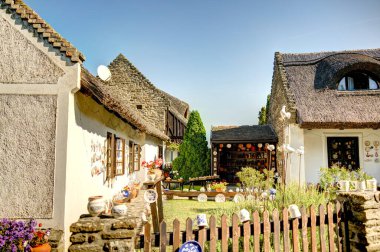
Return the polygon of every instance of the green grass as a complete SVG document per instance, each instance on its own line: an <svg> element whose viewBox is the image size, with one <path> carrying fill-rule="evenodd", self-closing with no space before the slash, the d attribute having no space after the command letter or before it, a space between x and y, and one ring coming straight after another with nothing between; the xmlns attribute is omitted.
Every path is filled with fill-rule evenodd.
<svg viewBox="0 0 380 252"><path fill-rule="evenodd" d="M198 214L203 213L207 214L208 220L213 214L217 219L219 224L221 215L225 212L229 212L229 209L233 208L234 202L230 201L227 201L223 203L218 203L214 201L200 202L196 200L180 199L174 199L172 200L166 200L164 203L164 218L167 223L167 227L171 232L173 225L173 221L177 218L180 222L181 226L181 230L185 230L186 221L188 217L194 220ZM193 221L194 227L196 225Z"/></svg>

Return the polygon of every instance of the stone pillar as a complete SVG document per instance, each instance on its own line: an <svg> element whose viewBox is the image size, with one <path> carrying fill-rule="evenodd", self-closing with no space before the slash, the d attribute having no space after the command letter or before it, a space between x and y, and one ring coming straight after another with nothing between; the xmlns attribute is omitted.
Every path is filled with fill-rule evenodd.
<svg viewBox="0 0 380 252"><path fill-rule="evenodd" d="M78 221L70 226L70 230L72 234L70 238L71 243L72 243L68 250L70 252L95 251L112 251L125 252L134 251L136 232L136 220L133 218L127 218L117 219L110 217L101 218L99 217L90 217L87 215L83 215Z"/></svg>
<svg viewBox="0 0 380 252"><path fill-rule="evenodd" d="M348 236L350 247L350 251L380 251L380 192L348 192L338 194L338 200L345 203L346 205L345 221L348 221Z"/></svg>

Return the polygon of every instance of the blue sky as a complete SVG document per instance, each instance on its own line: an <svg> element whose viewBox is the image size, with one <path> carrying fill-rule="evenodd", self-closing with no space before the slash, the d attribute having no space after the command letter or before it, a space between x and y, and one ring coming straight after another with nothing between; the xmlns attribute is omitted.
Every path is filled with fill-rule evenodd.
<svg viewBox="0 0 380 252"><path fill-rule="evenodd" d="M256 125L259 108L265 104L266 96L270 91L272 77L274 52L310 52L372 48L380 48L380 0L340 0L297 1L209 0L176 1L162 0L115 0L111 1L87 0L51 0L47 1L35 0L24 0L31 7L86 56L85 66L95 75L98 64L108 65L119 53L123 53L139 70L159 88L189 103L192 108L199 111L208 133L212 125Z"/></svg>

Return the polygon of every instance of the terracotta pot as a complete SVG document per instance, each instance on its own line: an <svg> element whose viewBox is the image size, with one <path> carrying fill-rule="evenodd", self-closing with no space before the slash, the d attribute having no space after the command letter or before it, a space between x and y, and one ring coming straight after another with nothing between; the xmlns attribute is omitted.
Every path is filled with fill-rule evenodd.
<svg viewBox="0 0 380 252"><path fill-rule="evenodd" d="M216 188L215 191L218 192L222 192L225 191L221 188Z"/></svg>
<svg viewBox="0 0 380 252"><path fill-rule="evenodd" d="M45 243L45 244L35 247L31 248L31 252L49 252L51 251L51 247L49 243Z"/></svg>
<svg viewBox="0 0 380 252"><path fill-rule="evenodd" d="M98 216L106 210L106 206L103 196L91 196L93 197L89 197L88 202L87 208L90 214L91 215L95 217L96 216Z"/></svg>

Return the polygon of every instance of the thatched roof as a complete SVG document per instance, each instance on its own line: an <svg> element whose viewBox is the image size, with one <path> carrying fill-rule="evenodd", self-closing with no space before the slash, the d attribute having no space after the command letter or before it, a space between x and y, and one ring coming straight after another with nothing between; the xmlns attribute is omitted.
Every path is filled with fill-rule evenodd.
<svg viewBox="0 0 380 252"><path fill-rule="evenodd" d="M6 8L10 14L18 15L23 21L27 22L34 31L34 32L40 36L49 43L55 48L56 48L61 52L73 62L81 62L85 61L84 55L58 33L44 20L35 12L21 0L0 0L0 4L1 8Z"/></svg>
<svg viewBox="0 0 380 252"><path fill-rule="evenodd" d="M291 109L295 109L298 123L304 128L380 128L380 90L350 91L338 91L337 86L340 79L349 72L355 70L365 70L380 78L380 49L366 50L296 54L290 54L276 53L275 60L275 64L279 67L282 80L286 87L286 95L290 102Z"/></svg>
<svg viewBox="0 0 380 252"><path fill-rule="evenodd" d="M253 125L251 126L246 125L242 126L216 126L212 127L211 134L211 143L223 143L230 142L228 143L249 142L277 142L277 137L271 125Z"/></svg>
<svg viewBox="0 0 380 252"><path fill-rule="evenodd" d="M126 90L120 90L119 86L112 86L105 83L99 78L95 77L84 68L82 66L81 73L81 92L91 96L93 98L99 103L103 105L105 108L114 113L119 117L138 129L148 134L159 138L166 141L169 140L169 137L156 128L151 125L143 119L135 107L129 105L128 99L126 95Z"/></svg>

